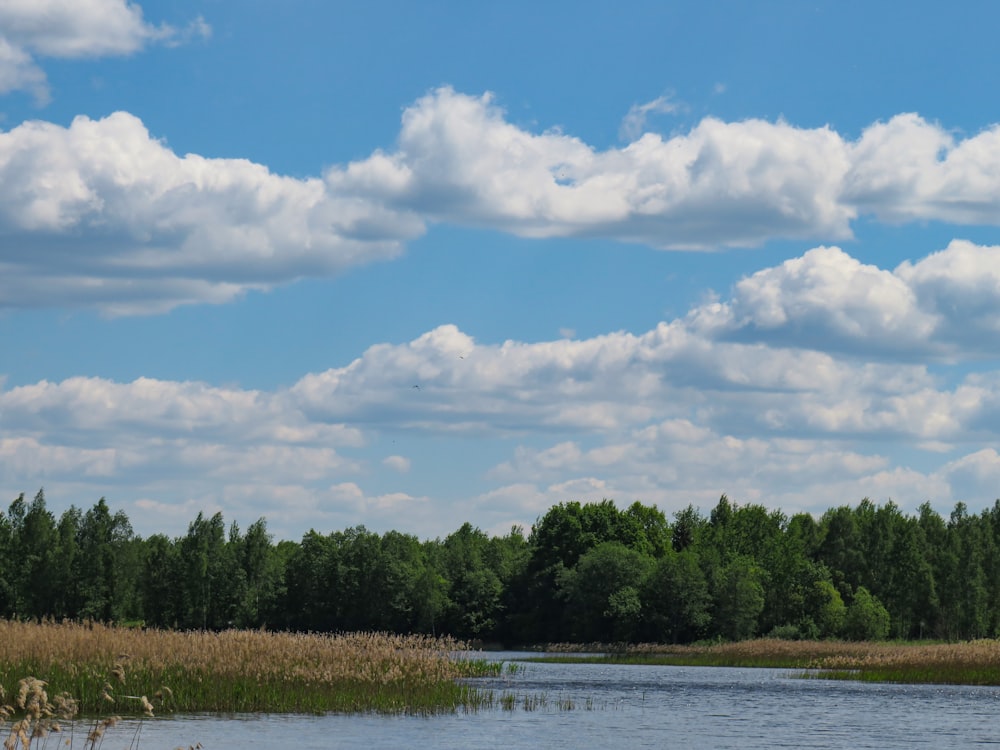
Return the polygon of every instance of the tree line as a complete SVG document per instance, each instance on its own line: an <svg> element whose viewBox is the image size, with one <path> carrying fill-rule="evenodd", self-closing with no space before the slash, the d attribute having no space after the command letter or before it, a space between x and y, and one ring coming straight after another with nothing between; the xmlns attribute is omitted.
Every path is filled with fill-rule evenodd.
<svg viewBox="0 0 1000 750"><path fill-rule="evenodd" d="M610 499L597 503L564 502L550 508L526 534L517 526L504 536L491 536L467 523L443 539L424 540L393 530L379 535L360 526L325 534L311 530L298 541L274 541L262 518L244 531L219 515L195 517L184 537L136 536L124 512L112 512L103 498L86 512L74 506L55 517L40 490L31 501L19 495L0 516L0 617L82 619L183 629L264 628L322 632L371 630L439 634L509 645L551 642L691 642L708 639L739 640L768 634L788 638L909 639L963 639L1000 636L1000 501L976 515L959 502L946 520L925 503L916 514L905 514L893 503L835 507L818 517L804 513L788 516L756 504L737 505L724 495L707 515L690 505L669 520L658 508L637 503L621 510Z"/></svg>

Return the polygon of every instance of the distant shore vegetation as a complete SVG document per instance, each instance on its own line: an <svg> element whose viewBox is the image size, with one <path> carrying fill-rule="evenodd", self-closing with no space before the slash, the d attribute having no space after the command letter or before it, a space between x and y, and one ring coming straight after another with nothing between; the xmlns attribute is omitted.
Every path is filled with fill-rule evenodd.
<svg viewBox="0 0 1000 750"><path fill-rule="evenodd" d="M662 665L693 667L756 667L788 670L795 677L907 684L950 684L1000 686L1000 640L988 639L952 643L914 642L791 641L770 638L721 643L678 645L650 644L548 644L546 655L531 660L548 662Z"/></svg>
<svg viewBox="0 0 1000 750"><path fill-rule="evenodd" d="M736 505L724 495L707 514L691 506L668 518L657 507L635 503L623 510L610 500L594 503L565 502L551 507L527 532L517 526L504 535L489 535L467 523L442 539L423 540L399 530L378 534L360 526L332 532L309 531L298 541L274 541L263 518L243 530L218 515L197 515L183 537L137 536L124 512L112 512L103 498L86 510L73 506L58 516L49 511L41 489L31 500L19 495L0 516L0 616L10 621L90 622L180 631L262 630L280 634L374 632L450 638L509 647L552 642L680 645L706 642L779 641L960 641L1000 636L1000 501L975 514L960 502L946 519L925 504L914 514L903 513L893 502L877 505L867 500L834 508L817 517L803 512L790 516L758 504Z"/></svg>

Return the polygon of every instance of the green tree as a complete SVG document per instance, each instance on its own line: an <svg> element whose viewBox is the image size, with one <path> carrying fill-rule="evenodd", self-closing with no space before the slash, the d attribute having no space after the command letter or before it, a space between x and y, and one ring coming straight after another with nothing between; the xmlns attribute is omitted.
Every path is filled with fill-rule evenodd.
<svg viewBox="0 0 1000 750"><path fill-rule="evenodd" d="M714 605L713 625L718 635L733 641L746 639L754 636L758 629L758 620L764 607L764 590L761 582L762 572L752 559L747 557L737 557L716 573L713 595Z"/></svg>
<svg viewBox="0 0 1000 750"><path fill-rule="evenodd" d="M501 537L495 536L490 539L484 552L484 561L487 567L495 572L501 583L501 594L494 638L502 643L510 644L518 642L518 611L527 575L530 550L528 543L520 526L513 526L507 534Z"/></svg>
<svg viewBox="0 0 1000 750"><path fill-rule="evenodd" d="M443 575L449 582L448 600L450 605L446 614L447 626L450 633L463 638L482 638L492 636L502 613L502 601L503 585L497 571L485 563L490 547L489 538L481 530L467 523L445 538L442 550L442 559L444 563Z"/></svg>
<svg viewBox="0 0 1000 750"><path fill-rule="evenodd" d="M17 603L16 577L14 573L14 549L15 539L13 526L6 513L0 510L0 617L8 618L15 614ZM23 493L19 498L23 504Z"/></svg>
<svg viewBox="0 0 1000 750"><path fill-rule="evenodd" d="M131 544L133 537L132 527L126 515L120 511L112 515L105 499L101 498L80 520L76 543L76 579L80 598L78 616L104 622L126 619L136 611L132 606L136 567Z"/></svg>
<svg viewBox="0 0 1000 750"><path fill-rule="evenodd" d="M270 617L275 616L284 576L284 564L272 544L272 538L267 530L266 519L260 518L249 527L244 535L233 540L236 547L235 551L238 563L242 570L243 594L237 605L235 621L239 627L259 627L265 625Z"/></svg>
<svg viewBox="0 0 1000 750"><path fill-rule="evenodd" d="M442 560L442 542L438 540L424 542L421 546L423 566L416 571L416 578L414 582L414 610L415 628L418 632L429 633L436 636L445 620L445 616L452 605L448 597L449 582L442 573L444 566Z"/></svg>
<svg viewBox="0 0 1000 750"><path fill-rule="evenodd" d="M855 591L853 600L847 608L845 617L844 636L851 640L883 640L888 636L890 627L890 617L888 612L878 599L862 586Z"/></svg>
<svg viewBox="0 0 1000 750"><path fill-rule="evenodd" d="M188 533L181 541L181 558L185 568L184 574L182 626L190 628L217 629L228 627L234 622L237 604L242 593L242 578L235 557L234 545L227 546L225 526L221 512L207 519L200 512L194 521L189 524Z"/></svg>
<svg viewBox="0 0 1000 750"><path fill-rule="evenodd" d="M822 540L822 531L820 526L812 515L808 513L796 513L789 519L786 529L786 536L790 541L793 547L797 549L801 555L810 560L815 560Z"/></svg>
<svg viewBox="0 0 1000 750"><path fill-rule="evenodd" d="M856 515L849 506L842 506L827 511L820 520L822 540L816 556L831 572L834 577L834 582L843 595L866 580L866 564Z"/></svg>
<svg viewBox="0 0 1000 750"><path fill-rule="evenodd" d="M847 614L847 608L839 592L829 579L819 579L814 582L807 601L811 621L816 625L816 636L827 638L839 636L844 630Z"/></svg>
<svg viewBox="0 0 1000 750"><path fill-rule="evenodd" d="M645 615L644 638L660 642L687 643L704 637L711 622L711 608L712 602L707 582L695 552L689 548L677 553L672 551L657 560L655 567L644 583L642 593L643 610Z"/></svg>
<svg viewBox="0 0 1000 750"><path fill-rule="evenodd" d="M388 596L380 613L382 628L396 632L413 632L419 630L419 619L423 612L420 597L424 592L419 591L419 582L426 572L426 564L423 547L415 536L394 531L384 533L381 539L381 561Z"/></svg>
<svg viewBox="0 0 1000 750"><path fill-rule="evenodd" d="M142 618L151 626L168 628L189 625L184 620L183 593L186 587L185 576L185 567L182 562L179 544L162 534L155 534L145 540L140 549L140 564L142 572L139 585Z"/></svg>
<svg viewBox="0 0 1000 750"><path fill-rule="evenodd" d="M697 546L707 522L701 516L698 510L693 505L689 505L684 509L676 513L671 533L671 546L677 552L683 551L693 546Z"/></svg>
<svg viewBox="0 0 1000 750"><path fill-rule="evenodd" d="M339 563L339 550L331 537L323 535L312 529L303 535L300 543L291 553L287 562L286 601L284 610L286 626L292 629L323 632L333 630L337 628L336 591Z"/></svg>
<svg viewBox="0 0 1000 750"><path fill-rule="evenodd" d="M602 543L582 556L575 567L563 575L560 581L560 595L567 603L569 633L575 640L608 642L631 640L640 629L642 614L642 603L640 592L656 561L651 557L615 541Z"/></svg>
<svg viewBox="0 0 1000 750"><path fill-rule="evenodd" d="M519 583L520 605L513 618L518 624L515 629L528 641L562 640L569 636L564 627L571 618L566 611L566 598L560 595L560 581L575 568L581 557L602 543L615 542L647 556L661 553L666 547L667 525L665 519L657 509L635 505L623 514L611 500L606 499L598 503L583 504L574 501L553 506L533 527L528 540L531 552L527 565L527 580Z"/></svg>
<svg viewBox="0 0 1000 750"><path fill-rule="evenodd" d="M956 608L953 604L956 583L959 576L958 561L955 551L949 541L949 530L943 519L926 501L918 509L917 525L926 542L924 557L930 568L937 595L936 600L923 607L919 614L918 629L920 635L929 635L939 638L956 638L958 630Z"/></svg>
<svg viewBox="0 0 1000 750"><path fill-rule="evenodd" d="M55 548L51 566L52 574L63 584L57 589L53 616L58 618L67 617L76 619L80 616L81 600L81 587L79 577L79 532L83 517L80 509L73 505L61 514L57 527Z"/></svg>
<svg viewBox="0 0 1000 750"><path fill-rule="evenodd" d="M966 505L959 501L953 510L948 525L948 539L952 559L956 564L950 579L950 604L955 613L953 622L957 627L957 636L963 638L982 638L988 634L990 617L988 610L989 597L984 564L990 555L989 543L992 537L981 518L968 514Z"/></svg>
<svg viewBox="0 0 1000 750"><path fill-rule="evenodd" d="M58 569L56 562L58 532L55 518L46 506L44 492L41 488L26 509L15 510L12 504L11 517L19 519L15 526L15 567L13 572L18 578L18 614L39 618L54 616L60 599L59 591L70 582L57 579Z"/></svg>
<svg viewBox="0 0 1000 750"><path fill-rule="evenodd" d="M917 520L898 515L892 520L896 527L893 534L894 540L891 550L884 562L891 572L885 577L887 585L882 597L891 617L893 637L902 638L921 638L926 624L936 619L939 602L937 587L931 564L928 559L927 541Z"/></svg>

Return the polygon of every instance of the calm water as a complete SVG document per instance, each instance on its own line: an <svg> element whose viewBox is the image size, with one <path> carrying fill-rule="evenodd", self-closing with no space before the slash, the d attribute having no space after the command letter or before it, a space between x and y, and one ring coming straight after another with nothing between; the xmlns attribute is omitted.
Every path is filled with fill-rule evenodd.
<svg viewBox="0 0 1000 750"><path fill-rule="evenodd" d="M385 748L502 748L506 750L521 748L739 748L743 750L783 748L965 748L1000 745L1000 691L994 688L868 685L833 681L794 679L788 671L751 669L525 664L522 674L483 683L501 693L515 693L521 705L511 712L500 709L427 718L355 716L265 716L162 718L143 726L140 745L145 750L202 744L206 748L362 748L374 750ZM104 746L108 750L129 746L121 726ZM523 709L523 696L544 696L545 705L531 711Z"/></svg>

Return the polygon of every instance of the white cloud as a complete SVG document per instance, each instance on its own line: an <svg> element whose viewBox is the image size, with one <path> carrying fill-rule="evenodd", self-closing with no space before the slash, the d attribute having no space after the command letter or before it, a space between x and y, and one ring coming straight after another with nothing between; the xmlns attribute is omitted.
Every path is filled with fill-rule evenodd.
<svg viewBox="0 0 1000 750"><path fill-rule="evenodd" d="M411 465L410 459L397 455L392 455L382 459L382 464L386 467L398 473L406 473L410 471Z"/></svg>
<svg viewBox="0 0 1000 750"><path fill-rule="evenodd" d="M71 306L95 306L111 314L159 312L187 302L225 302L250 289L261 289L305 276L334 274L354 265L395 257L401 250L401 242L423 233L423 223L411 215L390 212L354 197L331 194L319 179L298 180L271 174L265 167L243 160L179 156L151 137L139 120L123 112L97 121L78 116L68 129L41 122L28 122L0 135L0 231L6 238L0 256L0 306L28 307L55 303Z"/></svg>
<svg viewBox="0 0 1000 750"><path fill-rule="evenodd" d="M664 248L709 248L724 245L755 245L771 237L849 236L854 209L836 202L841 179L849 167L845 143L829 129L806 129L755 120L733 123L706 118L688 134L666 139L648 133L624 148L598 152L578 139L554 130L534 135L507 122L490 95L473 98L443 87L422 98L405 111L397 151L380 153L327 174L327 181L338 191L358 192L438 220L498 229L529 237L602 236Z"/></svg>
<svg viewBox="0 0 1000 750"><path fill-rule="evenodd" d="M692 312L688 321L703 332L729 340L763 342L773 345L813 348L879 359L904 359L917 360L994 356L1000 344L1000 248L955 240L945 249L915 262L906 261L892 271L861 263L836 247L818 247L777 267L762 270L736 283L730 303L704 306Z"/></svg>
<svg viewBox="0 0 1000 750"><path fill-rule="evenodd" d="M49 102L50 94L45 75L26 51L0 36L0 94L16 90L25 90L30 92L38 103L43 104Z"/></svg>
<svg viewBox="0 0 1000 750"><path fill-rule="evenodd" d="M861 212L874 214L883 221L941 220L963 224L997 225L1000 221L1000 204L997 199L1000 182L1000 128L994 126L960 142L941 126L927 122L916 114L904 114L867 128L857 143L851 144L851 168L844 181L844 200L858 207Z"/></svg>
<svg viewBox="0 0 1000 750"><path fill-rule="evenodd" d="M922 308L937 318L938 324L933 338L941 347L953 351L994 356L1000 346L1000 246L979 246L970 242L955 240L948 247L915 263L904 262L893 273L911 286Z"/></svg>
<svg viewBox="0 0 1000 750"><path fill-rule="evenodd" d="M441 87L406 109L396 151L379 151L368 158L329 172L326 180L340 189L364 194L437 220L496 229L530 237L601 236L668 249L699 249L755 245L776 237L838 239L851 237L850 222L862 213L888 221L946 220L961 223L1000 224L1000 128L992 128L963 141L916 115L901 115L869 127L857 141L849 141L829 128L802 128L780 121L747 120L729 123L706 117L687 133L664 138L649 132L623 148L600 151L558 129L533 134L510 123L491 95L472 97ZM671 103L665 97L633 109L625 119L639 130L645 113L670 110Z"/></svg>
<svg viewBox="0 0 1000 750"><path fill-rule="evenodd" d="M103 435L121 435L123 431L131 436L165 441L197 437L202 442L272 441L290 445L307 445L311 443L340 446L358 446L362 439L357 429L340 425L311 423L289 406L284 394L215 387L200 382L179 382L140 378L130 383L121 383L99 378L74 377L58 383L45 381L0 392L0 408L4 429L30 435L56 431L68 440L82 439L91 440Z"/></svg>
<svg viewBox="0 0 1000 750"><path fill-rule="evenodd" d="M622 507L636 501L658 505L668 516L690 504L708 511L723 493L738 503L761 503L790 515L799 512L821 513L830 508L869 497L879 503L893 498L912 511L925 500L932 500L936 506L946 508L962 496L953 489L948 476L954 471L948 464L939 471L922 472L896 465L883 456L855 452L834 441L772 439L742 439L698 429L676 422L668 422L636 432L616 463L596 477L573 457L563 466L552 465L550 449L532 450L521 448L515 463L520 482L479 497L483 512L499 513L507 502L511 509L520 509L526 523L555 503L571 500L594 502L613 497ZM514 497L531 498L530 508L513 502ZM974 456L957 462L963 464L980 457ZM982 503L991 490L985 495L973 495Z"/></svg>
<svg viewBox="0 0 1000 750"><path fill-rule="evenodd" d="M974 507L1000 498L1000 456L994 448L985 448L950 462L943 467L939 473L950 485L956 501L963 501Z"/></svg>
<svg viewBox="0 0 1000 750"><path fill-rule="evenodd" d="M648 133L624 147L601 151L556 129L534 134L509 122L489 94L474 98L442 87L405 109L397 146L311 178L288 178L246 160L175 154L135 117L122 111L96 121L80 116L68 127L29 121L0 135L0 307L96 307L109 314L156 313L182 304L227 302L250 290L266 289L302 278L334 275L362 264L394 258L433 221L484 227L528 237L602 237L668 249L708 249L759 244L774 238L849 238L853 218L866 213L888 221L932 220L1000 224L1000 131L989 130L960 142L939 127L907 114L871 127L851 143L829 128L799 128L784 122L703 120L687 133L666 138ZM882 336L863 335L876 349L912 349L931 325L941 334L932 343L942 352L955 347L940 321L955 290L976 292L959 300L958 309L994 299L997 281L992 254L957 242L919 268L875 269L829 246L743 281L732 300L740 335L798 340L818 330L848 348L873 326ZM988 271L976 282L943 266L960 261L972 271ZM20 76L31 76L32 62L6 50ZM996 336L1000 320L980 317L977 332ZM781 308L767 299L782 285Z"/></svg>
<svg viewBox="0 0 1000 750"><path fill-rule="evenodd" d="M204 37L210 34L211 28L202 18L197 18L184 30L165 24L155 26L146 22L140 6L127 0L5 0L0 6L0 94L17 90L29 90L40 103L46 103L49 93L44 74L35 60L36 56L58 58L83 58L128 55L140 50L148 44L157 42L175 44L196 36Z"/></svg>
<svg viewBox="0 0 1000 750"><path fill-rule="evenodd" d="M619 133L621 139L629 142L633 141L645 131L648 118L654 114L669 114L675 112L679 109L679 105L674 102L667 96L661 96L649 102L633 105L624 118Z"/></svg>
<svg viewBox="0 0 1000 750"><path fill-rule="evenodd" d="M12 477L29 477L43 479L50 475L67 475L75 473L90 477L108 477L122 468L117 461L117 451L111 447L96 449L62 445L46 445L33 437L0 437L0 465L2 472Z"/></svg>
<svg viewBox="0 0 1000 750"><path fill-rule="evenodd" d="M838 248L819 247L798 258L787 260L780 266L760 271L736 284L731 304L706 311L701 322L711 325L721 323L739 337L757 341L810 347L814 345L828 351L866 349L883 353L924 350L937 319L920 309L916 293L906 282L889 271L862 264Z"/></svg>
<svg viewBox="0 0 1000 750"><path fill-rule="evenodd" d="M409 429L511 435L540 430L612 434L657 420L682 418L724 433L819 437L844 434L915 440L929 445L981 438L998 406L993 381L971 373L949 385L924 364L929 357L954 362L996 351L994 342L970 337L966 344L949 333L962 325L962 310L954 305L945 313L927 290L940 290L939 280L955 285L948 293L961 296L964 283L982 291L973 306L983 321L991 318L983 311L1000 310L1000 295L983 276L1000 258L995 252L958 243L943 252L968 254L983 271L962 273L938 254L893 272L862 264L837 248L821 248L738 282L729 302L709 302L681 318L639 335L621 332L581 340L480 345L449 324L401 346L378 345L347 366L305 376L288 393L305 415L334 423L392 424ZM458 351L472 354L459 360Z"/></svg>
<svg viewBox="0 0 1000 750"><path fill-rule="evenodd" d="M836 248L821 248L736 283L732 298L708 301L683 317L639 334L620 332L579 340L481 344L453 325L440 326L404 344L376 344L350 363L306 376L287 389L264 391L141 378L125 384L86 376L0 389L0 491L62 490L72 498L118 494L141 501L151 515L162 504L221 509L245 523L280 506L285 528L353 526L359 520L431 535L449 532L439 525L458 518L493 528L516 521L529 524L552 503L570 499L641 500L674 509L728 492L733 498L794 510L816 510L865 497L945 504L993 490L998 462L993 446L1000 438L1000 371L970 367L968 359L986 355L983 344L945 340L973 311L986 319L1000 304L991 270L997 259L995 249L954 242L946 250L889 271L860 263ZM423 442L454 437L500 447L493 466L463 498L415 496L392 484L411 469L410 458L379 453L377 437L389 432L419 436ZM937 350L951 358L932 371L920 359ZM901 446L920 459L918 468L891 454ZM440 471L430 450L420 463L421 471Z"/></svg>

